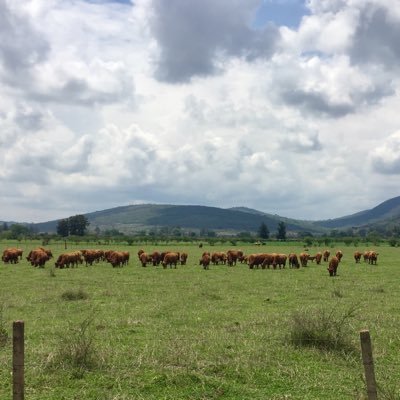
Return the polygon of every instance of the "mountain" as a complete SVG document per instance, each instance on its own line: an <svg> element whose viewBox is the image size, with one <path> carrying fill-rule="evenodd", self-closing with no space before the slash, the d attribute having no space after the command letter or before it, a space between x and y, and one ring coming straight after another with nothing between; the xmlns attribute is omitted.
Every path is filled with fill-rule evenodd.
<svg viewBox="0 0 400 400"><path fill-rule="evenodd" d="M308 232L319 235L332 229L345 229L355 227L365 227L371 229L385 229L400 223L400 196L386 201L369 210L365 210L354 214L333 219L316 221L297 220L283 217L275 214L270 214L246 207L237 207L225 209L207 206L144 204L123 206L85 214L90 223L89 231L98 228L102 231L112 229L116 229L127 234L154 228L168 227L170 228L179 227L187 231L198 231L202 229L207 229L226 234L237 233L242 231L257 232L262 222L266 224L271 233L276 232L279 222L283 221L286 225L288 233L293 232ZM55 232L58 220L35 224L36 231L43 232Z"/></svg>
<svg viewBox="0 0 400 400"><path fill-rule="evenodd" d="M333 229L342 229L346 228L367 226L371 228L375 226L380 226L393 223L400 220L400 196L384 201L372 209L363 211L350 215L334 219L315 221L313 222L316 226Z"/></svg>
<svg viewBox="0 0 400 400"><path fill-rule="evenodd" d="M103 231L107 229L117 229L122 232L127 233L158 227L178 227L188 230L195 230L208 229L228 233L247 231L256 232L263 221L271 232L275 231L280 221L285 222L288 231L307 231L320 232L321 228L310 223L264 213L259 211L243 208L224 209L215 207L183 205L165 205L143 204L123 206L96 212L84 214L90 223L89 229L93 230L97 227ZM58 220L35 224L36 229L40 232L55 232Z"/></svg>

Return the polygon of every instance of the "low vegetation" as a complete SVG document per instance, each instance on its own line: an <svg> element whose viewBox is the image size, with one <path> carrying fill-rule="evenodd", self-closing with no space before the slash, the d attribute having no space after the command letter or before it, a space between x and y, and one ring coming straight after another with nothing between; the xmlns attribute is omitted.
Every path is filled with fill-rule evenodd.
<svg viewBox="0 0 400 400"><path fill-rule="evenodd" d="M131 255L129 265L116 269L106 262L54 270L54 261L65 249L64 242L51 243L47 245L55 256L42 268L33 268L24 258L17 264L0 264L0 311L0 336L5 338L0 348L0 398L11 398L11 327L14 320L25 320L26 398L36 400L65 399L191 399L299 399L319 400L364 399L366 392L359 349L359 331L368 328L371 333L380 398L400 398L397 376L400 372L399 335L400 276L397 272L399 255L397 247L380 245L377 265L356 264L352 256L355 246L340 245L344 255L336 277L329 277L326 261L319 265L310 261L307 267L296 269L249 269L247 265L239 263L235 266L211 265L208 271L198 265L202 252L228 250L232 243L203 243L203 248L185 243L160 243L140 246L111 243L68 243L68 251L90 248L128 250ZM189 255L187 265L174 268L142 267L137 257L139 247L148 252L164 249L186 251ZM241 248L245 254L260 252L299 253L305 249L300 243L280 242L258 246L237 242L235 248ZM13 247L23 248L24 254L41 243L27 241L18 243L3 243L0 248ZM308 249L311 255L325 248L313 244ZM339 247L337 242L329 247L332 253ZM358 250L371 249L359 244Z"/></svg>

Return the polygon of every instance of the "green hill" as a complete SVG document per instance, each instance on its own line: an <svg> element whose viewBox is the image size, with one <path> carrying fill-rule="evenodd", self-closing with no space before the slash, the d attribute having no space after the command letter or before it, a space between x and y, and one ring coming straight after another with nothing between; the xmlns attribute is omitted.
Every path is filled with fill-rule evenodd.
<svg viewBox="0 0 400 400"><path fill-rule="evenodd" d="M358 227L365 226L374 227L375 223L378 226L384 225L389 223L400 219L400 196L384 201L377 206L369 210L362 211L351 215L329 220L315 221L314 224L319 227L335 229L342 229L352 227Z"/></svg>
<svg viewBox="0 0 400 400"><path fill-rule="evenodd" d="M223 233L237 233L243 231L256 232L263 221L273 235L280 221L286 222L287 232L309 232L315 234L327 232L331 229L346 229L352 227L367 227L371 229L377 228L381 230L386 227L400 224L400 196L388 200L369 210L362 211L354 214L334 219L315 221L296 220L287 218L274 214L269 214L256 210L244 207L238 207L225 209L214 207L190 205L171 205L147 204L123 206L85 214L90 223L90 230L98 228L102 231L110 229L115 229L128 234L153 228L169 227L170 228L179 227L187 231L197 231L203 229L212 230ZM35 224L36 231L43 232L55 232L58 220Z"/></svg>
<svg viewBox="0 0 400 400"><path fill-rule="evenodd" d="M119 207L85 214L89 221L91 231L97 227L102 230L109 229L117 229L125 233L130 233L155 227L178 227L190 230L198 230L205 229L228 232L236 232L245 231L256 232L263 221L267 225L271 233L276 230L279 222L284 221L288 231L306 231L321 232L320 228L308 222L300 221L263 213L255 210L245 209L225 209L214 207L182 205L160 205L145 204ZM38 231L43 232L55 232L58 220L35 224Z"/></svg>

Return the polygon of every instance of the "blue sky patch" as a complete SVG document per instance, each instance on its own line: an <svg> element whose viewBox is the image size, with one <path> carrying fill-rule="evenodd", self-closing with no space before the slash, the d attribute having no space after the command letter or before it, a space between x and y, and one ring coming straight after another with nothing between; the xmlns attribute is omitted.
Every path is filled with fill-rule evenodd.
<svg viewBox="0 0 400 400"><path fill-rule="evenodd" d="M293 28L297 28L299 25L301 20L304 15L309 15L309 11L305 5L305 0L263 0L263 1L256 13L253 23L253 28L262 28L269 22L273 22L275 25L280 26L284 25Z"/></svg>

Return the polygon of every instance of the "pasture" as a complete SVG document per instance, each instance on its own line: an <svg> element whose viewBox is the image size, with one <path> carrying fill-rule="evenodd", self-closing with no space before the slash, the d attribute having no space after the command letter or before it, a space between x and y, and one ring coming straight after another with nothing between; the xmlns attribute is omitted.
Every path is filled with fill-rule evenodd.
<svg viewBox="0 0 400 400"><path fill-rule="evenodd" d="M359 345L359 330L366 328L370 330L373 344L376 376L381 399L400 399L398 380L400 373L400 249L382 245L376 248L379 253L377 265L355 264L353 257L354 247L339 243L329 249L332 253L339 247L345 253L336 277L329 277L326 262L320 265L310 262L307 267L296 269L250 269L244 263L233 266L218 265L204 271L198 264L202 251L227 251L230 245L205 246L201 249L194 245L174 244L140 247L147 251L164 249L186 251L189 255L187 265L174 269L150 266L141 268L137 255L138 246L117 246L69 245L68 251L86 248L126 250L131 254L129 266L114 268L104 262L87 267L54 269L54 261L64 249L63 243L48 245L54 256L42 269L29 266L25 256L40 243L21 242L16 245L24 250L24 260L15 265L0 263L0 399L11 399L12 387L11 372L12 320L25 320L25 392L28 399L93 399L116 400L139 399L316 399L366 399ZM303 247L294 243L275 244L263 246L238 246L247 254L261 252L301 253ZM310 337L304 346L293 341L293 334L310 322L322 335L321 342ZM324 248L309 247L311 256ZM11 244L0 243L1 251ZM370 250L359 244L358 251ZM344 341L335 343L335 335ZM334 337L328 335L333 329Z"/></svg>

